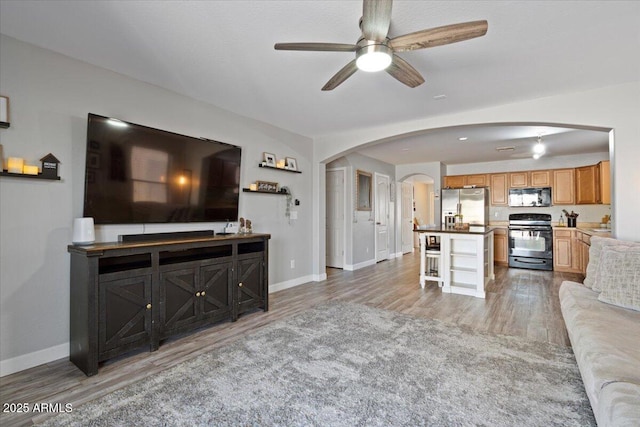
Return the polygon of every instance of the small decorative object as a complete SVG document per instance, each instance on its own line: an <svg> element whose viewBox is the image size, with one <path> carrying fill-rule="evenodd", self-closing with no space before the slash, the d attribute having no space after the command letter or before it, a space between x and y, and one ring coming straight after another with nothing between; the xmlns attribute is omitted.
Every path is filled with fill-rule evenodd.
<svg viewBox="0 0 640 427"><path fill-rule="evenodd" d="M42 178L58 178L58 167L60 162L53 154L49 153L44 157L39 160L42 162Z"/></svg>
<svg viewBox="0 0 640 427"><path fill-rule="evenodd" d="M278 190L278 183L261 181L256 181L257 191L277 192Z"/></svg>
<svg viewBox="0 0 640 427"><path fill-rule="evenodd" d="M576 227L577 219L577 218L580 215L572 210L571 213L567 212L564 208L563 211L567 219L567 227Z"/></svg>
<svg viewBox="0 0 640 427"><path fill-rule="evenodd" d="M242 217L240 217L239 220L239 228L238 232L241 234L245 232L245 219Z"/></svg>
<svg viewBox="0 0 640 427"><path fill-rule="evenodd" d="M23 173L27 175L37 175L39 174L39 170L38 166L32 165L24 165L23 168Z"/></svg>
<svg viewBox="0 0 640 427"><path fill-rule="evenodd" d="M0 96L0 127L7 128L9 127L9 98L5 96Z"/></svg>
<svg viewBox="0 0 640 427"><path fill-rule="evenodd" d="M278 159L276 167L282 169L286 168L285 167L285 160L283 159L279 160Z"/></svg>
<svg viewBox="0 0 640 427"><path fill-rule="evenodd" d="M7 171L10 173L22 174L23 172L24 160L23 158L13 157L9 157L8 160L7 166Z"/></svg>
<svg viewBox="0 0 640 427"><path fill-rule="evenodd" d="M251 220L247 219L246 218L245 225L245 233L252 233L252 225Z"/></svg>
<svg viewBox="0 0 640 427"><path fill-rule="evenodd" d="M253 184L250 184L249 189L252 191L257 191L257 186L254 182Z"/></svg>
<svg viewBox="0 0 640 427"><path fill-rule="evenodd" d="M297 169L297 163L295 158L287 157L286 156L285 163L285 168L289 170L293 170L296 171Z"/></svg>
<svg viewBox="0 0 640 427"><path fill-rule="evenodd" d="M263 155L264 160L263 162L266 166L271 167L276 167L276 158L275 154L264 152Z"/></svg>
<svg viewBox="0 0 640 427"><path fill-rule="evenodd" d="M95 242L95 235L94 222L93 218L89 217L82 218L78 218L74 219L73 228L73 232L72 243L79 245L85 245L90 244Z"/></svg>

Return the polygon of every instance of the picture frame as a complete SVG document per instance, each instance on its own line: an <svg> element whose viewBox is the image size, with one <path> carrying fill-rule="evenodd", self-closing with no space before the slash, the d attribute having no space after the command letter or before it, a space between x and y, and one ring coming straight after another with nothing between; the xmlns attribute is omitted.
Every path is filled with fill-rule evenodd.
<svg viewBox="0 0 640 427"><path fill-rule="evenodd" d="M276 158L275 154L266 152L264 152L263 155L263 162L266 166L271 167L276 167Z"/></svg>
<svg viewBox="0 0 640 427"><path fill-rule="evenodd" d="M286 157L285 160L285 168L289 170L297 171L297 162L295 158L290 157Z"/></svg>
<svg viewBox="0 0 640 427"><path fill-rule="evenodd" d="M273 192L275 193L278 192L278 183L272 182L260 181L256 181L256 191Z"/></svg>
<svg viewBox="0 0 640 427"><path fill-rule="evenodd" d="M9 123L9 98L6 96L0 95L0 122L7 123Z"/></svg>
<svg viewBox="0 0 640 427"><path fill-rule="evenodd" d="M356 210L361 211L372 211L372 174L368 172L360 170L356 170Z"/></svg>

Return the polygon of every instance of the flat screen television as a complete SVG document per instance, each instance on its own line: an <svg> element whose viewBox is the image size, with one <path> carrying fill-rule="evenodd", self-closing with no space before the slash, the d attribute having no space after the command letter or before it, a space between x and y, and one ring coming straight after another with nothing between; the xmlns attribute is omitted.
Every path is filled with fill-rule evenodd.
<svg viewBox="0 0 640 427"><path fill-rule="evenodd" d="M96 224L177 223L236 221L238 217L241 148L230 144L182 135L93 114L88 114L84 208L84 217L93 217Z"/></svg>

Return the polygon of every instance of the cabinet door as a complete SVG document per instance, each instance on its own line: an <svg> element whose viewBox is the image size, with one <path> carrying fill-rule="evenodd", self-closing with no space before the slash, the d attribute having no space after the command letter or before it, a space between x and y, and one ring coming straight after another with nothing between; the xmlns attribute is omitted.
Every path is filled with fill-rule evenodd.
<svg viewBox="0 0 640 427"><path fill-rule="evenodd" d="M564 204L575 205L575 169L571 168L572 169L561 169L553 170L553 180L552 197L554 205Z"/></svg>
<svg viewBox="0 0 640 427"><path fill-rule="evenodd" d="M490 189L491 205L496 206L508 206L508 196L507 175L505 172L500 174L490 174Z"/></svg>
<svg viewBox="0 0 640 427"><path fill-rule="evenodd" d="M473 175L467 175L465 179L465 185L475 185L481 187L489 186L488 185L488 175L484 174L477 174Z"/></svg>
<svg viewBox="0 0 640 427"><path fill-rule="evenodd" d="M201 317L203 318L224 317L231 312L232 300L231 290L232 282L232 262L225 262L211 265L203 266L200 271L201 283L199 287L200 291Z"/></svg>
<svg viewBox="0 0 640 427"><path fill-rule="evenodd" d="M553 252L554 270L568 272L572 270L572 233L568 230L554 231Z"/></svg>
<svg viewBox="0 0 640 427"><path fill-rule="evenodd" d="M199 267L186 267L174 270L163 270L160 274L160 300L162 305L160 316L160 320L162 327L161 336L165 337L175 332L188 329L191 323L193 323L197 320L200 297L195 294L200 292L198 288L199 278Z"/></svg>
<svg viewBox="0 0 640 427"><path fill-rule="evenodd" d="M244 256L238 259L237 268L237 284L236 288L237 314L240 314L253 308L263 306L265 295L264 259L262 255L256 255L254 256Z"/></svg>
<svg viewBox="0 0 640 427"><path fill-rule="evenodd" d="M151 343L151 327L152 323L151 310L151 275L135 277L127 277L110 280L100 280L99 287L99 339L98 350L101 355L110 351L108 357L112 357L129 349Z"/></svg>
<svg viewBox="0 0 640 427"><path fill-rule="evenodd" d="M513 172L509 174L509 188L520 188L528 186L528 172Z"/></svg>
<svg viewBox="0 0 640 427"><path fill-rule="evenodd" d="M505 229L499 228L494 230L494 263L502 265L508 265L508 243L507 230Z"/></svg>
<svg viewBox="0 0 640 427"><path fill-rule="evenodd" d="M575 169L576 193L576 204L594 204L598 203L599 197L599 181L598 170L596 164L591 166L580 167Z"/></svg>
<svg viewBox="0 0 640 427"><path fill-rule="evenodd" d="M457 188L461 188L465 185L466 179L465 181L466 176L462 175L458 176L445 176L444 179L444 187Z"/></svg>
<svg viewBox="0 0 640 427"><path fill-rule="evenodd" d="M530 185L533 187L549 187L551 184L551 179L550 175L551 175L549 170L541 170L537 171L530 171Z"/></svg>
<svg viewBox="0 0 640 427"><path fill-rule="evenodd" d="M598 164L599 169L600 187L600 199L599 203L606 204L611 204L611 196L610 173L610 161L603 161Z"/></svg>

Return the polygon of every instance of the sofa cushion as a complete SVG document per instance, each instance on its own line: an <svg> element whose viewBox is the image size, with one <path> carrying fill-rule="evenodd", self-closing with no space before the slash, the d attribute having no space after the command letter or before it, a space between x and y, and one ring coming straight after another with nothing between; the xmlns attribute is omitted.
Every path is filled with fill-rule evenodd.
<svg viewBox="0 0 640 427"><path fill-rule="evenodd" d="M585 274L584 285L589 288L593 288L597 269L599 262L602 249L606 246L614 246L618 245L629 246L637 245L640 246L640 244L632 242L619 240L612 238L597 236L592 236L590 241L589 256L589 262Z"/></svg>
<svg viewBox="0 0 640 427"><path fill-rule="evenodd" d="M594 414L599 423L601 418L607 415L599 413L599 396L602 388L614 382L626 382L632 384L640 384L640 341L636 338L640 336L640 312L622 308L600 302L597 293L576 282L564 281L559 292L562 312L573 349ZM640 405L640 400L634 404Z"/></svg>
<svg viewBox="0 0 640 427"><path fill-rule="evenodd" d="M597 411L600 415L598 422L598 427L627 427L638 426L640 422L640 385L626 382L614 382L604 386L600 394L599 405Z"/></svg>
<svg viewBox="0 0 640 427"><path fill-rule="evenodd" d="M618 246L605 246L602 250L594 282L593 288L601 289L602 291L598 298L601 301L622 307L640 311L640 246L636 247Z"/></svg>

